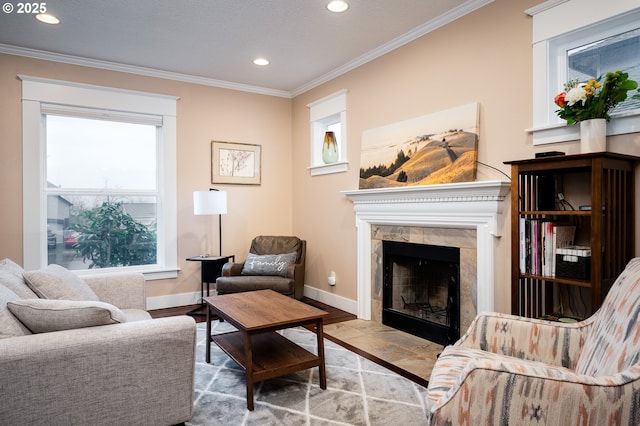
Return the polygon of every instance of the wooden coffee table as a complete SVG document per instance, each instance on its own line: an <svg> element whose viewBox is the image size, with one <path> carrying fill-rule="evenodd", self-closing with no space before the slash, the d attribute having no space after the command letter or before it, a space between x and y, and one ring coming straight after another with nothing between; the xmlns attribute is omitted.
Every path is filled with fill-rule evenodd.
<svg viewBox="0 0 640 426"><path fill-rule="evenodd" d="M325 358L323 340L323 319L328 313L294 299L271 290L261 290L248 292L204 297L207 306L206 339L206 362L210 363L211 342L215 343L239 365L245 370L246 382L247 409L253 411L254 407L253 394L253 386L255 382L288 374L297 371L315 367L319 368L320 388L326 390ZM303 325L314 325L317 337L317 355L297 345L275 331ZM236 327L237 331L215 335L211 335L211 321L214 314Z"/></svg>

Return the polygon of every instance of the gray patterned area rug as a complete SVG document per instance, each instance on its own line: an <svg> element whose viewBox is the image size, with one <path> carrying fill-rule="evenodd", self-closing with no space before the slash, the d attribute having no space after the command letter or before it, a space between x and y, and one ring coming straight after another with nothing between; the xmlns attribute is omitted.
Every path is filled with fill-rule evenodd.
<svg viewBox="0 0 640 426"><path fill-rule="evenodd" d="M197 344L194 415L188 425L196 426L205 425L243 426L256 425L368 425L417 425L426 423L424 411L425 388L326 339L325 343L327 390L319 388L318 367L254 384L254 399L255 409L252 413L246 409L246 392L243 370L213 343L211 350L211 365L205 362L205 323L199 323L197 329L198 335ZM284 336L311 351L317 354L315 334L303 328L299 327L281 331ZM234 330L228 323L215 321L212 325L213 334Z"/></svg>

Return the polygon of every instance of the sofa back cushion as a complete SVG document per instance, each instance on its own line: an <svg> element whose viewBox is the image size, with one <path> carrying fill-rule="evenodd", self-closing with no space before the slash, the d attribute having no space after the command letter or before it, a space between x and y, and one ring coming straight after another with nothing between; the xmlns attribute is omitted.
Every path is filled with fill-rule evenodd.
<svg viewBox="0 0 640 426"><path fill-rule="evenodd" d="M0 284L0 338L4 338L28 335L32 333L8 310L7 304L21 300L22 299L10 289Z"/></svg>
<svg viewBox="0 0 640 426"><path fill-rule="evenodd" d="M606 376L621 372L640 361L640 327L638 323L640 319L640 257L631 260L612 286L602 305L595 315L596 317L579 358L576 367L576 373L592 376Z"/></svg>
<svg viewBox="0 0 640 426"><path fill-rule="evenodd" d="M31 289L41 298L45 299L99 301L99 298L86 282L62 266L52 264L43 269L32 271L24 271L23 276Z"/></svg>
<svg viewBox="0 0 640 426"><path fill-rule="evenodd" d="M5 259L0 260L0 284L3 285L12 291L21 298L36 298L38 297L28 286L23 277L23 273L24 271L22 267L6 257Z"/></svg>

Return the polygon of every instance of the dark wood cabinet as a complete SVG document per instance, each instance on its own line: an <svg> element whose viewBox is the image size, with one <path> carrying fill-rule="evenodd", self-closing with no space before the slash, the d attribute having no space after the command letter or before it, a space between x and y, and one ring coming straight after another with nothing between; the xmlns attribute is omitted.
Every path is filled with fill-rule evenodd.
<svg viewBox="0 0 640 426"><path fill-rule="evenodd" d="M552 314L560 308L571 316L588 317L597 310L612 284L634 254L634 183L633 170L640 157L604 152L587 154L553 156L526 160L504 162L511 165L512 186L511 193L511 205L512 247L511 254L512 276L512 313L529 317L541 317ZM541 255L523 245L524 224L541 223L548 221L575 226L575 244L590 250L585 276L551 276L538 268L523 268L521 256L525 249L526 261L535 261L526 256Z"/></svg>

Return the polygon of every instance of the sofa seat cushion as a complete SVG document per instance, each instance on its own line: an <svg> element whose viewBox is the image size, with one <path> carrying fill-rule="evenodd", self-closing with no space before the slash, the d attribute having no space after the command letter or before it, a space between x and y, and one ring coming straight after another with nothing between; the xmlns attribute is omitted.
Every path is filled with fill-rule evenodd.
<svg viewBox="0 0 640 426"><path fill-rule="evenodd" d="M271 289L281 294L290 295L294 294L294 280L290 278L285 278L277 276L231 276L229 277L219 277L216 281L216 290L220 293L234 293L258 290Z"/></svg>
<svg viewBox="0 0 640 426"><path fill-rule="evenodd" d="M125 314L116 307L107 303L96 301L80 301L37 299L25 299L6 303L8 308L14 316L20 320L32 333L41 333L119 323L123 323L127 321Z"/></svg>
<svg viewBox="0 0 640 426"><path fill-rule="evenodd" d="M147 311L139 309L121 309L122 312L126 318L126 322L141 321L152 319L152 316Z"/></svg>
<svg viewBox="0 0 640 426"><path fill-rule="evenodd" d="M7 258L0 260L0 283L12 291L21 298L25 299L28 298L36 298L38 297L28 286L23 277L23 273L24 271L22 267L11 260Z"/></svg>
<svg viewBox="0 0 640 426"><path fill-rule="evenodd" d="M244 263L242 271L242 275L277 276L286 277L289 265L295 263L297 255L294 251L294 253L257 255L249 252Z"/></svg>
<svg viewBox="0 0 640 426"><path fill-rule="evenodd" d="M99 301L98 297L85 281L67 269L59 265L51 264L45 268L38 270L24 272L23 276L29 286L40 298L48 299L87 301Z"/></svg>
<svg viewBox="0 0 640 426"><path fill-rule="evenodd" d="M8 309L7 304L11 302L15 302L22 299L10 289L0 284L0 338L23 336L32 334Z"/></svg>

